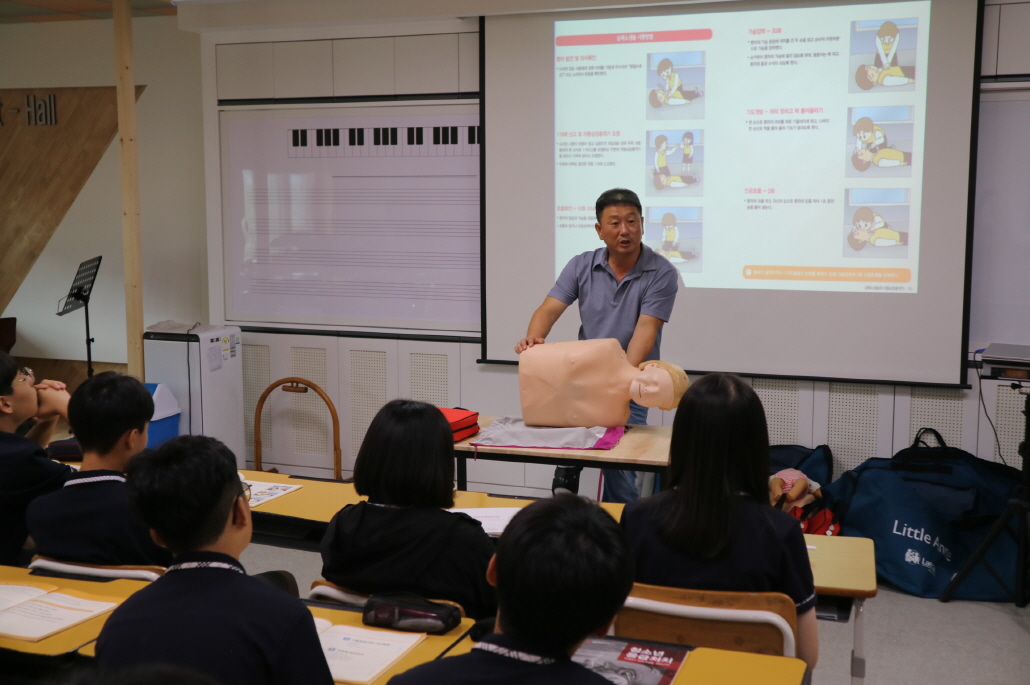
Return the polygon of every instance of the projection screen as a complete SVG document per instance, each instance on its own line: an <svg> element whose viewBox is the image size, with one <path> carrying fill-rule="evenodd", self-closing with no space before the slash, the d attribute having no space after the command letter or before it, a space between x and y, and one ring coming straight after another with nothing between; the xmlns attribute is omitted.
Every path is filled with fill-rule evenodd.
<svg viewBox="0 0 1030 685"><path fill-rule="evenodd" d="M603 246L595 232L594 199L607 188L634 189L643 203L643 242L675 265L680 282L674 311L664 330L661 357L694 371L722 370L757 375L954 385L964 382L971 171L978 45L978 8L976 0L918 0L909 2L837 3L735 2L495 17L485 19L485 215L483 356L486 361L516 361L513 347L570 257ZM555 326L547 341L576 339L579 320L574 304Z"/></svg>

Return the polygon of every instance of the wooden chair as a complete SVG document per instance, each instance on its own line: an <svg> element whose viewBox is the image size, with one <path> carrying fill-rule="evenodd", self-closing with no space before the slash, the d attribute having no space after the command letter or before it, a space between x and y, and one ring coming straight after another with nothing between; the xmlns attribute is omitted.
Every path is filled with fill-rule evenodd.
<svg viewBox="0 0 1030 685"><path fill-rule="evenodd" d="M635 583L629 597L616 617L614 631L615 636L688 645L793 657L796 651L797 623L796 609L793 600L781 593L717 592L664 587Z"/></svg>
<svg viewBox="0 0 1030 685"><path fill-rule="evenodd" d="M109 579L129 579L149 581L153 581L163 576L166 571L165 567L153 565L96 565L71 562L63 562L51 558L35 555L29 565L30 569L44 570L55 573L90 576Z"/></svg>
<svg viewBox="0 0 1030 685"><path fill-rule="evenodd" d="M333 601L352 606L363 607L371 595L360 593L323 579L313 581L308 597L310 600ZM466 613L461 605L455 601L443 599L432 599L433 602L453 605L459 609L462 618L466 618Z"/></svg>
<svg viewBox="0 0 1030 685"><path fill-rule="evenodd" d="M333 402L326 392L313 382L299 377L286 377L271 384L263 392L256 403L253 433L254 470L262 472L261 415L265 402L272 391L281 386L283 391L297 393L307 393L309 388L315 391L324 402L329 410L333 429L333 478L338 481L342 479L342 457L339 416ZM275 468L270 472L278 472Z"/></svg>

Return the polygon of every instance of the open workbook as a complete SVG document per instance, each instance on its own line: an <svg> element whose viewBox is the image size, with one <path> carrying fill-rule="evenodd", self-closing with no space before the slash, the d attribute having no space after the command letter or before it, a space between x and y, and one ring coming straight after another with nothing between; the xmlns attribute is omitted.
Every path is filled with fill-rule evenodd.
<svg viewBox="0 0 1030 685"><path fill-rule="evenodd" d="M406 633L383 630L374 630L344 625L334 625L330 621L315 617L315 624L332 676L336 682L362 685L372 682L426 638L425 633Z"/></svg>
<svg viewBox="0 0 1030 685"><path fill-rule="evenodd" d="M43 583L19 582L15 583L0 583L0 636L35 642L111 610L120 603L120 599L90 594Z"/></svg>

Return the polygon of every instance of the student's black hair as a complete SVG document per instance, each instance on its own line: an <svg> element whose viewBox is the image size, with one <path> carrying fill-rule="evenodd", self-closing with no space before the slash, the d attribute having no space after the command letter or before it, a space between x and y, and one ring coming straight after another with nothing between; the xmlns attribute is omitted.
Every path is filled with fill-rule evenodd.
<svg viewBox="0 0 1030 685"><path fill-rule="evenodd" d="M121 669L90 669L71 681L69 685L218 685L218 681L194 670L168 664L148 663Z"/></svg>
<svg viewBox="0 0 1030 685"><path fill-rule="evenodd" d="M8 395L13 393L13 384L19 371L19 366L16 360L7 353L0 350L0 395Z"/></svg>
<svg viewBox="0 0 1030 685"><path fill-rule="evenodd" d="M669 547L691 555L709 558L717 556L727 545L732 535L735 510L742 493L763 504L768 502L769 448L768 431L763 406L753 388L733 373L709 373L693 383L682 397L674 420L670 446L669 488L659 495L658 535Z"/></svg>
<svg viewBox="0 0 1030 685"><path fill-rule="evenodd" d="M102 455L110 452L125 433L135 428L142 432L154 414L154 402L149 392L140 380L108 370L84 381L71 396L68 406L68 421L81 448L85 451L96 452Z"/></svg>
<svg viewBox="0 0 1030 685"><path fill-rule="evenodd" d="M634 568L632 553L624 532L611 516L597 505L574 495L565 494L534 502L516 514L499 539L496 550L497 588L501 631L515 640L541 650L565 651L608 623L623 604L633 584Z"/></svg>
<svg viewBox="0 0 1030 685"><path fill-rule="evenodd" d="M611 206L628 205L635 207L639 213L642 213L642 206L636 193L630 190L623 188L613 188L602 193L598 198L595 204L595 211L598 223L600 222L604 209Z"/></svg>
<svg viewBox="0 0 1030 685"><path fill-rule="evenodd" d="M204 436L180 436L167 441L154 450L144 451L131 459L126 468L127 489L130 506L147 526L156 531L166 546L175 554L194 551L216 541L224 530L231 507L243 490L237 470L236 459L231 450L215 438Z"/></svg>
<svg viewBox="0 0 1030 685"><path fill-rule="evenodd" d="M453 431L443 414L432 404L399 398L384 405L372 420L357 454L354 471L354 483L358 494L368 496L371 502L390 505L448 508L453 506L455 464Z"/></svg>

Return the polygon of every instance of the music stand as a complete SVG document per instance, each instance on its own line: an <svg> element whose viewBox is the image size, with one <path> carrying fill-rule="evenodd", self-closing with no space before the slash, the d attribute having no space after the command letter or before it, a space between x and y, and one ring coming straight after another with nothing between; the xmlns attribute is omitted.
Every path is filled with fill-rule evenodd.
<svg viewBox="0 0 1030 685"><path fill-rule="evenodd" d="M91 346L93 339L90 334L89 319L89 303L91 294L102 258L102 255L80 263L67 296L59 301L59 307L58 316L62 316L81 308L85 309L86 344L87 356L87 376L91 377L94 372L92 365Z"/></svg>

